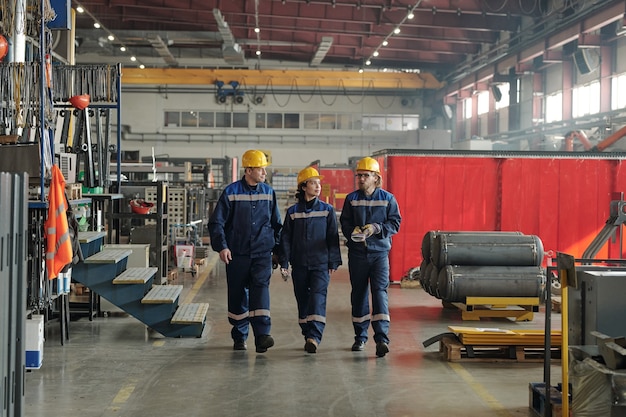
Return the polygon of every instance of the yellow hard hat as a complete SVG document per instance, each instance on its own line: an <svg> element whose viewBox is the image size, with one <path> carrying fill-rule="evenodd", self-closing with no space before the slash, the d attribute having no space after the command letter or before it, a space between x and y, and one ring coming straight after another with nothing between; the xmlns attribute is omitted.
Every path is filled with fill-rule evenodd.
<svg viewBox="0 0 626 417"><path fill-rule="evenodd" d="M297 179L297 183L300 184L305 182L313 178L319 178L320 180L324 178L324 177L320 175L318 171L314 168L309 166L301 170L298 174Z"/></svg>
<svg viewBox="0 0 626 417"><path fill-rule="evenodd" d="M261 151L257 150L247 150L242 157L242 167L247 168L266 167L270 165L265 154Z"/></svg>
<svg viewBox="0 0 626 417"><path fill-rule="evenodd" d="M356 171L360 170L371 171L375 172L380 175L380 170L378 162L374 159L370 157L364 157L357 162Z"/></svg>

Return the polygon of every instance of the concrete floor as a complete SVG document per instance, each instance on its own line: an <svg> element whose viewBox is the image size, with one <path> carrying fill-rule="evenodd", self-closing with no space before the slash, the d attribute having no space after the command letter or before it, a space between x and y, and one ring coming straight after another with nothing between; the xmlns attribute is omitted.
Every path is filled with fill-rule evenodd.
<svg viewBox="0 0 626 417"><path fill-rule="evenodd" d="M188 273L181 275L176 283L185 285L182 301L210 302L206 330L201 338L167 339L146 330L145 326L130 316L115 314L90 320L83 318L70 324L70 339L62 347L57 322L48 322L42 369L27 372L25 391L25 417L123 417L194 416L358 417L530 416L528 383L543 381L543 364L539 362L450 362L442 360L437 343L424 349L422 341L446 331L448 325L521 329L543 329L543 313L537 313L531 322L516 322L506 319L484 319L480 321L463 321L459 310L442 308L441 302L420 289L404 289L393 283L389 292L392 319L390 353L384 358L376 358L374 342L370 339L365 352L350 352L353 341L349 299L350 285L345 264L332 276L328 299L327 327L317 354L307 354L297 321L295 301L291 282L283 282L278 272L274 273L271 285L272 334L277 344L265 354L255 354L251 339L248 352L233 351L226 311L225 269L212 252L207 263L194 278ZM557 360L552 367L553 385L561 376ZM553 315L553 322L558 328L561 316Z"/></svg>

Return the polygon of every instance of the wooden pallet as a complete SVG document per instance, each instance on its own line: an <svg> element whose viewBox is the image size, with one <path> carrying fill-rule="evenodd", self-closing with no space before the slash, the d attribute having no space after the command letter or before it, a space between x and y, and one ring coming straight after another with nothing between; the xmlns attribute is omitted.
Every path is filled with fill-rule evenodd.
<svg viewBox="0 0 626 417"><path fill-rule="evenodd" d="M544 347L515 345L510 346L498 345L479 346L465 345L461 343L453 337L443 337L440 341L439 351L445 360L451 362L469 361L476 362L499 362L503 361L512 362L543 362L544 358ZM560 358L560 348L551 348L551 358Z"/></svg>
<svg viewBox="0 0 626 417"><path fill-rule="evenodd" d="M482 318L492 318L496 317L507 318L513 318L517 321L532 321L534 316L533 313L539 311L539 304L540 302L538 297L466 297L466 303L455 302L449 303L462 311L462 320L479 320Z"/></svg>

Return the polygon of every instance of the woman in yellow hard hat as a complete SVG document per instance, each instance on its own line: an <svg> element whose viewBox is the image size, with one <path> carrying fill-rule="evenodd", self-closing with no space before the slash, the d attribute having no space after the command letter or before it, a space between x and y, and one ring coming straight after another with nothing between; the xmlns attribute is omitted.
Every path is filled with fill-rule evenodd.
<svg viewBox="0 0 626 417"><path fill-rule="evenodd" d="M291 263L293 284L298 310L298 319L305 342L304 350L309 353L315 353L321 341L326 321L326 302L330 276L342 263L339 242L338 228L334 207L319 199L322 177L314 167L307 167L300 171L297 177L298 187L296 194L297 203L288 208L283 225L280 247L281 272L287 281L289 273L288 268Z"/></svg>

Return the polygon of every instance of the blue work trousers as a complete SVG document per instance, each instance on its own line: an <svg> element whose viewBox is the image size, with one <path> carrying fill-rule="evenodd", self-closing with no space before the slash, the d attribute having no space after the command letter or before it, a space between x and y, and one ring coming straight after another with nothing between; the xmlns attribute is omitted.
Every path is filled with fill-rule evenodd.
<svg viewBox="0 0 626 417"><path fill-rule="evenodd" d="M293 266L292 269L292 277L294 288L294 292L297 303L298 311L298 321L305 339L312 338L319 344L321 341L326 322L326 311L327 291L330 281L330 277L328 269L315 269L311 270L306 267Z"/></svg>
<svg viewBox="0 0 626 417"><path fill-rule="evenodd" d="M249 325L251 325L255 337L270 334L271 325L269 284L272 271L272 264L271 255L251 258L247 256L235 256L226 267L228 294L228 319L232 326L231 335L235 341L248 339Z"/></svg>
<svg viewBox="0 0 626 417"><path fill-rule="evenodd" d="M348 263L351 286L352 320L355 333L355 341L367 341L370 321L374 332L374 341L390 343L388 336L390 321L387 290L389 285L389 265L388 252L360 252L350 251L348 258ZM371 287L372 312L370 315L369 296Z"/></svg>

